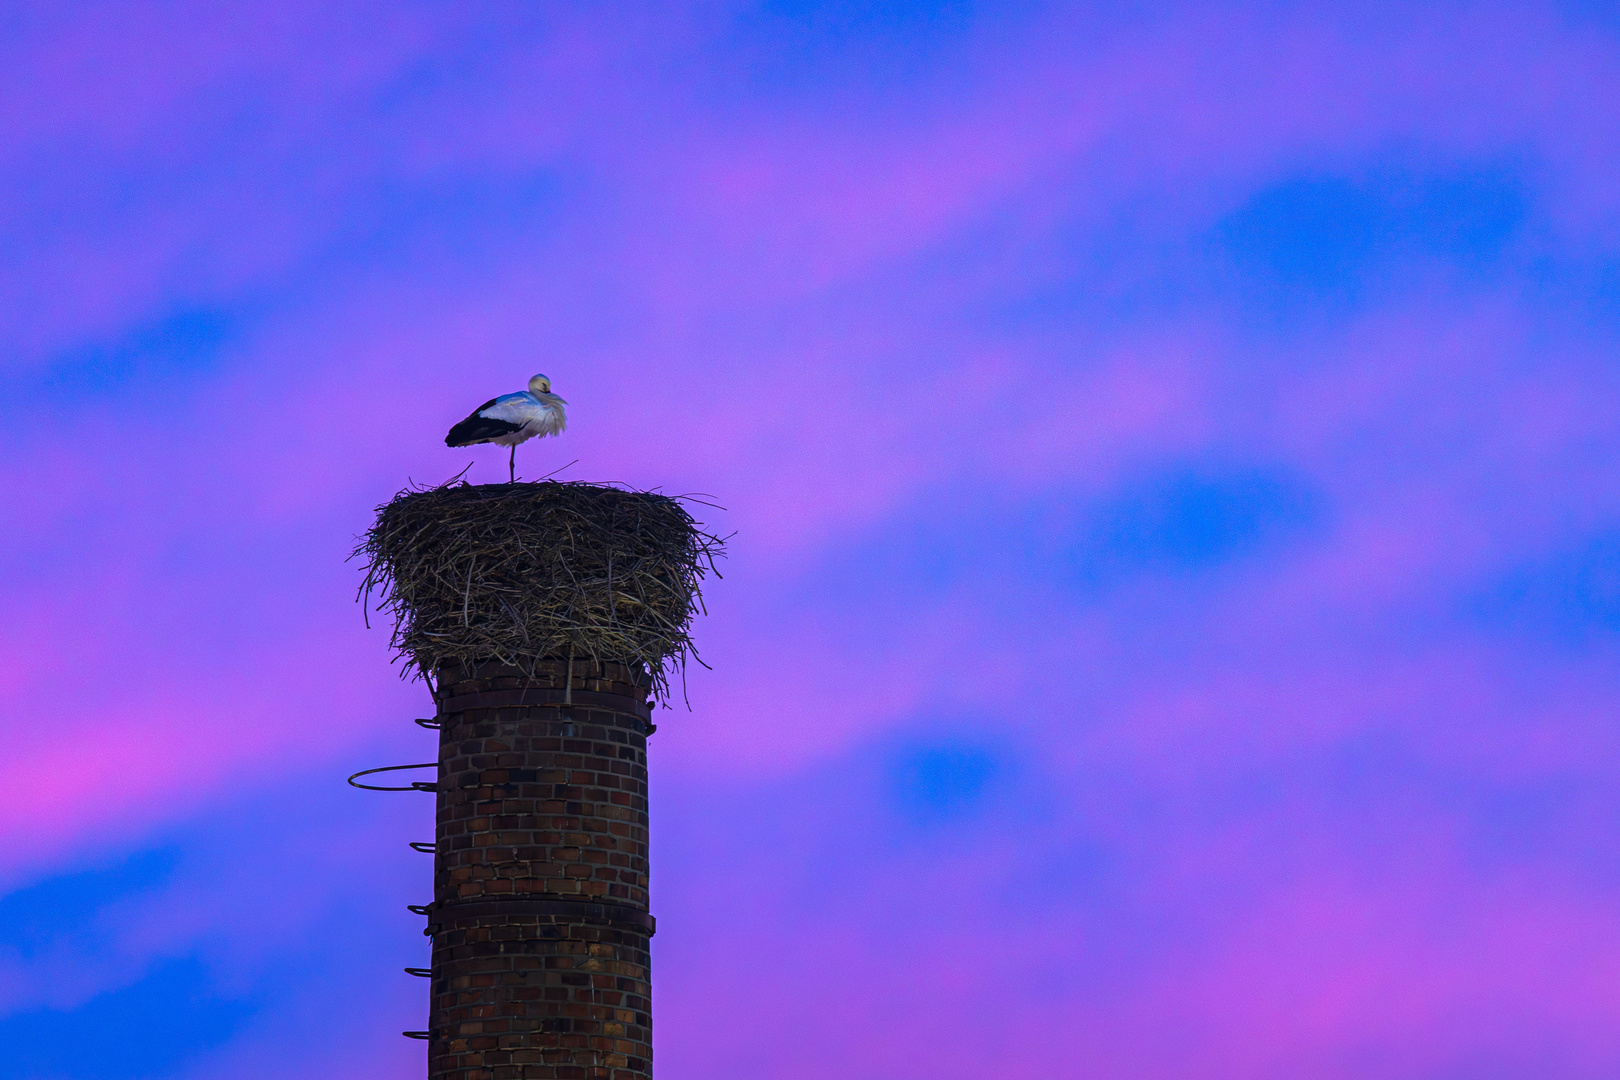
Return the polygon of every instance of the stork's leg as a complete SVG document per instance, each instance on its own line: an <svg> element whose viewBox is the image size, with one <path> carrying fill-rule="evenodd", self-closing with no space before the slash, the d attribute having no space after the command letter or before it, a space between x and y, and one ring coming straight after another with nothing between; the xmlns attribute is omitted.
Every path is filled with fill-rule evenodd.
<svg viewBox="0 0 1620 1080"><path fill-rule="evenodd" d="M509 482L515 482L515 454L516 444L511 445L511 454L509 460Z"/></svg>

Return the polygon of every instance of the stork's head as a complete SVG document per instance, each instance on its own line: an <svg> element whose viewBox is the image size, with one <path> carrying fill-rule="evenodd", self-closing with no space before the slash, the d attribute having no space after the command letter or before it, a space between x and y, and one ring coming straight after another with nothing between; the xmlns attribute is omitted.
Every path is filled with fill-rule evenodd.
<svg viewBox="0 0 1620 1080"><path fill-rule="evenodd" d="M549 378L542 374L536 374L529 381L528 385L530 392L535 394L550 393L551 387Z"/></svg>

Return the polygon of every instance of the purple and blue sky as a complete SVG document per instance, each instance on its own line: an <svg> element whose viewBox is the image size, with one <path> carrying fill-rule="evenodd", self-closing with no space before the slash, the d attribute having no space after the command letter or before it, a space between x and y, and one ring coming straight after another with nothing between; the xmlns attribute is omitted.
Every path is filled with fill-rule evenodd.
<svg viewBox="0 0 1620 1080"><path fill-rule="evenodd" d="M23 0L0 11L0 637L0 1076L8 1080L261 1080L421 1076L425 985L399 972L428 956L411 904L429 898L430 799L345 788L351 770L432 757L423 687L403 682L355 604L354 537L406 480L505 479L503 451L445 449L442 433L477 403L544 370L572 407L569 433L519 451L523 471L713 494L712 528L737 535L698 632L707 662L653 741L656 1064L662 1080L982 1080L1568 1080L1620 1076L1620 16L1607 4L696 2L680 4Z"/></svg>

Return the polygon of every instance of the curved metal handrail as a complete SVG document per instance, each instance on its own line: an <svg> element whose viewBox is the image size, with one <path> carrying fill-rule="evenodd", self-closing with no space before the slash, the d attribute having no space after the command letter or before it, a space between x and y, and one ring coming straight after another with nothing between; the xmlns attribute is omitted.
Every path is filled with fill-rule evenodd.
<svg viewBox="0 0 1620 1080"><path fill-rule="evenodd" d="M415 790L432 792L437 790L436 784L416 782L404 787L390 786L382 786L356 783L356 777L385 772L424 768L438 768L439 762L431 762L381 767L359 771L346 779L348 784L360 789L382 791L406 791Z"/></svg>

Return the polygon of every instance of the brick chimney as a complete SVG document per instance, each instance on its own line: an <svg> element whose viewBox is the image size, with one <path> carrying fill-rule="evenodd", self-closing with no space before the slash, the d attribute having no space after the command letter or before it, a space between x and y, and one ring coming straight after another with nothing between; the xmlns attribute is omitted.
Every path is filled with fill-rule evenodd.
<svg viewBox="0 0 1620 1080"><path fill-rule="evenodd" d="M647 737L652 731L645 668L575 658L571 686L565 685L569 660L544 661L533 679L516 669L488 663L475 669L441 668L436 679L440 738L433 901L428 916L432 939L429 1080L642 1080L651 1076L650 941L654 928L648 893Z"/></svg>

